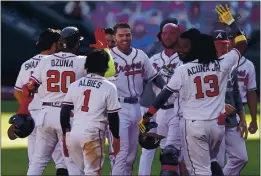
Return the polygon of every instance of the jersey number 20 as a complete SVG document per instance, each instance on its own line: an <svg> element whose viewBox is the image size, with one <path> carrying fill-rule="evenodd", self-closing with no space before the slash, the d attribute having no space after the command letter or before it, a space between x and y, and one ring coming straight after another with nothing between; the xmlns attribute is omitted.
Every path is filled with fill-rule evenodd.
<svg viewBox="0 0 261 176"><path fill-rule="evenodd" d="M218 79L216 75L208 75L203 78L203 81L206 85L207 82L212 90L207 90L205 91L205 95L208 97L213 97L219 95L219 90ZM202 88L202 83L201 76L197 76L196 78L195 76L194 83L195 83L197 88L196 99L204 98L204 94Z"/></svg>
<svg viewBox="0 0 261 176"><path fill-rule="evenodd" d="M74 82L75 80L75 73L72 71L64 71L60 74L61 73L57 70L51 70L47 71L47 78L48 76L47 83L47 91L52 92L58 92L62 91L63 93L67 93L68 90L67 85L67 79L69 79L70 84ZM59 84L60 82L60 86Z"/></svg>

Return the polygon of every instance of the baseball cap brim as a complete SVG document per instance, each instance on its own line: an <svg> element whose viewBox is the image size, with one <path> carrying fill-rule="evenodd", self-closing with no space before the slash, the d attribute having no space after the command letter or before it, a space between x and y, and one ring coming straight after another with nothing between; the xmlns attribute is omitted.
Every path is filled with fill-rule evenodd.
<svg viewBox="0 0 261 176"><path fill-rule="evenodd" d="M8 128L8 132L7 133L10 140L14 140L18 137L14 134L15 125L13 124Z"/></svg>

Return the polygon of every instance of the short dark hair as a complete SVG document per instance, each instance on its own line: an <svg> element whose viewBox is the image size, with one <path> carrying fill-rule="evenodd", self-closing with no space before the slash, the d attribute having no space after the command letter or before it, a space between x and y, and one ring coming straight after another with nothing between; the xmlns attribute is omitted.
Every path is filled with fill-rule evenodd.
<svg viewBox="0 0 261 176"><path fill-rule="evenodd" d="M85 68L87 71L87 73L105 73L108 69L108 63L110 59L110 57L108 53L105 50L101 49L95 49L86 54L88 55L87 56L85 64Z"/></svg>
<svg viewBox="0 0 261 176"><path fill-rule="evenodd" d="M130 25L127 23L117 23L113 28L115 34L117 31L117 29L122 28L126 28L131 29Z"/></svg>
<svg viewBox="0 0 261 176"><path fill-rule="evenodd" d="M60 37L60 32L62 31L58 30L57 30L49 28L47 29L40 34L38 40L36 44L37 48L41 51L40 52L47 50L49 50L51 48L52 44L58 42Z"/></svg>
<svg viewBox="0 0 261 176"><path fill-rule="evenodd" d="M105 34L114 35L114 30L111 28L106 28L104 29L105 33Z"/></svg>

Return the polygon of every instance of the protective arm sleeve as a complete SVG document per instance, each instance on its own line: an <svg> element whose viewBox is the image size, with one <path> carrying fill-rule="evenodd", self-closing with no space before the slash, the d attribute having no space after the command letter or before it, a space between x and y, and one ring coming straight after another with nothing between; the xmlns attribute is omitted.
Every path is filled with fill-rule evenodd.
<svg viewBox="0 0 261 176"><path fill-rule="evenodd" d="M70 114L71 110L75 107L72 105L62 105L62 107L60 113L60 121L63 134L64 136L68 130L69 132L71 128L70 121Z"/></svg>
<svg viewBox="0 0 261 176"><path fill-rule="evenodd" d="M239 112L244 111L244 109L240 93L239 89L238 80L237 74L237 70L235 69L232 74L233 74L233 83L234 81L233 90L233 95L234 97L237 114L239 114Z"/></svg>
<svg viewBox="0 0 261 176"><path fill-rule="evenodd" d="M151 106L149 107L148 112L148 117L152 117L158 110L159 109L162 107L173 93L174 92L172 92L169 90L165 88L159 93L159 94L153 102Z"/></svg>
<svg viewBox="0 0 261 176"><path fill-rule="evenodd" d="M119 117L118 112L114 112L112 113L108 113L108 115L109 127L112 133L113 137L118 139L120 138L119 135Z"/></svg>
<svg viewBox="0 0 261 176"><path fill-rule="evenodd" d="M159 75L155 77L152 81L154 84L154 86L155 84L158 88L163 89L166 84L165 80Z"/></svg>
<svg viewBox="0 0 261 176"><path fill-rule="evenodd" d="M110 58L109 62L108 63L108 67L109 67L105 74L105 76L106 78L115 76L116 72L113 58L111 54L110 53L109 49L107 48L103 49L109 54Z"/></svg>

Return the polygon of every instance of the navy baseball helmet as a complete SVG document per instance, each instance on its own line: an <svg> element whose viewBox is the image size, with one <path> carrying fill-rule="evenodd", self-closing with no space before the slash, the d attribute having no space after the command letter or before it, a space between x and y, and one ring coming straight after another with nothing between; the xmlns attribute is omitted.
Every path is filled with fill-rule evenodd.
<svg viewBox="0 0 261 176"><path fill-rule="evenodd" d="M9 139L14 140L17 138L24 138L30 135L34 129L35 125L34 119L31 117L27 115L15 114L9 120L9 124L11 124L11 125L8 130L8 135Z"/></svg>
<svg viewBox="0 0 261 176"><path fill-rule="evenodd" d="M61 31L60 36L60 42L61 48L69 48L71 49L76 46L76 44L83 40L85 38L81 36L78 28L76 27L68 26L70 27L66 27Z"/></svg>
<svg viewBox="0 0 261 176"><path fill-rule="evenodd" d="M141 134L140 132L139 139L138 138L139 142L139 143L141 147L149 150L157 148L159 146L160 142L163 138L166 138L163 136L159 135L155 133L147 133ZM145 131L148 131L153 128L155 128L159 125L155 122L149 122L146 127L148 129Z"/></svg>

